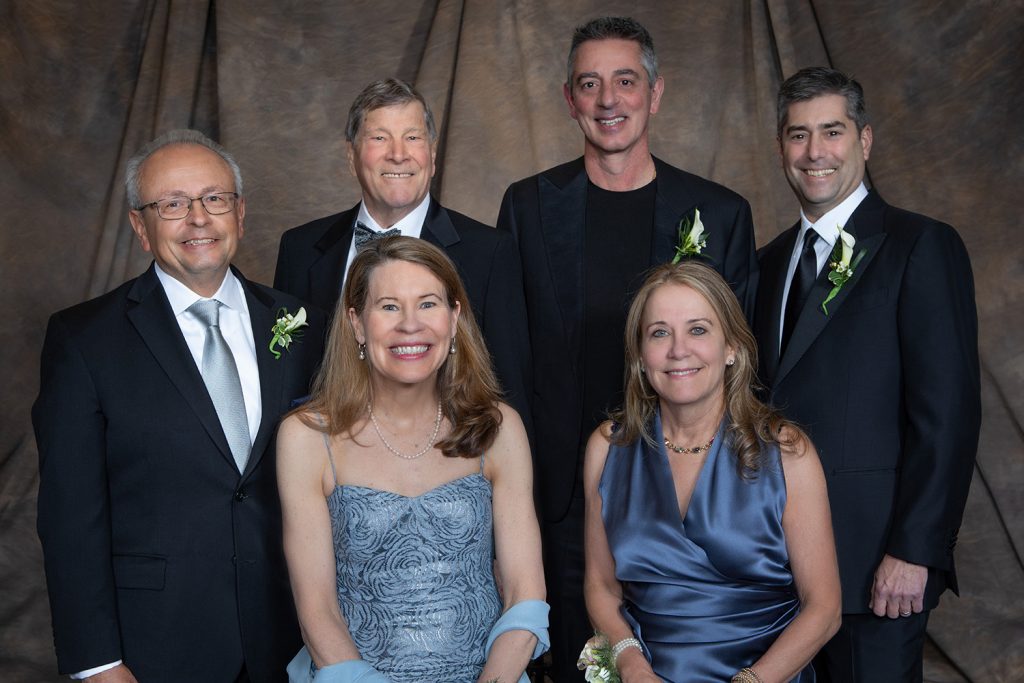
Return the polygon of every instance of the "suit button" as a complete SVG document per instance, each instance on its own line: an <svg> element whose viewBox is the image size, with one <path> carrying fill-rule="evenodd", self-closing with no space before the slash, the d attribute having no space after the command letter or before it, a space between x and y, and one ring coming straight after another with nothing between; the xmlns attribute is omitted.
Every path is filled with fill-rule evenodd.
<svg viewBox="0 0 1024 683"><path fill-rule="evenodd" d="M248 496L242 489L236 492L234 497L237 502L241 502L245 500Z"/></svg>

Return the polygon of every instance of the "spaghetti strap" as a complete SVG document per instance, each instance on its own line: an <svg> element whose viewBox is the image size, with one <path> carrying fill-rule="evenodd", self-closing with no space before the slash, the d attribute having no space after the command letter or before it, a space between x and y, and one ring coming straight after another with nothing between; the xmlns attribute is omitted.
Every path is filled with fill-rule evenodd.
<svg viewBox="0 0 1024 683"><path fill-rule="evenodd" d="M480 460L480 474L483 475L484 473L485 459L485 455L481 453Z"/></svg>
<svg viewBox="0 0 1024 683"><path fill-rule="evenodd" d="M338 488L338 482L336 470L330 445L330 439L327 432L322 432L321 431L327 453L328 461L330 465L335 488ZM317 416L321 426L325 426L325 424L322 416Z"/></svg>

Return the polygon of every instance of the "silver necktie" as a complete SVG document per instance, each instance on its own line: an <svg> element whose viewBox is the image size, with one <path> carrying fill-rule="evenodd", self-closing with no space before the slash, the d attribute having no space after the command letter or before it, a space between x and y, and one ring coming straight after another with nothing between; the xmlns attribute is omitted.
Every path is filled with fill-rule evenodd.
<svg viewBox="0 0 1024 683"><path fill-rule="evenodd" d="M222 304L215 300L199 300L188 309L206 328L201 373L215 408L239 472L244 471L251 449L250 435L241 384L234 357L219 328L219 309Z"/></svg>

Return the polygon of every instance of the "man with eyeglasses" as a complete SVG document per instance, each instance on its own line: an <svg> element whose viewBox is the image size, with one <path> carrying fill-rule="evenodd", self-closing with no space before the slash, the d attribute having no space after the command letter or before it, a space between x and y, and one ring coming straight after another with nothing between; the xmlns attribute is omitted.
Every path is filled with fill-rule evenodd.
<svg viewBox="0 0 1024 683"><path fill-rule="evenodd" d="M311 302L327 311L334 311L348 269L360 245L383 235L398 234L425 239L442 249L455 264L469 296L469 304L485 338L507 401L517 410L530 430L528 403L530 392L529 343L520 262L513 238L441 205L429 192L435 169L438 135L432 111L421 93L404 81L388 78L368 83L351 105L345 130L349 170L361 186L362 201L346 211L315 220L283 233L273 286Z"/></svg>
<svg viewBox="0 0 1024 683"><path fill-rule="evenodd" d="M294 397L303 396L322 353L324 315L308 307L306 333L283 350L272 343L278 318L303 308L301 300L248 281L230 265L244 231L245 204L239 167L222 147L195 131L173 131L151 142L127 163L126 181L131 227L154 262L146 272L107 294L55 314L49 323L41 361L41 386L32 414L40 457L38 529L43 548L59 671L92 681L284 681L286 664L301 644L283 558L273 439L275 425Z"/></svg>

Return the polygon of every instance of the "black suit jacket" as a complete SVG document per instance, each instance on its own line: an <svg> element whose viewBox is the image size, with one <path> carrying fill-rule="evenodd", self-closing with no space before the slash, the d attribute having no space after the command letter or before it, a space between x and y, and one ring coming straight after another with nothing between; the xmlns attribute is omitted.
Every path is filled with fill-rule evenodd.
<svg viewBox="0 0 1024 683"><path fill-rule="evenodd" d="M826 474L840 568L844 613L867 613L873 575L884 553L930 568L925 608L934 607L944 587L956 588L953 553L972 474L980 427L980 389L976 314L972 271L964 245L951 226L888 205L873 190L854 212L845 228L857 238L853 253L866 252L859 265L825 312L820 307L832 286L824 266L799 317L784 356L779 356L779 327L786 270L800 226L793 226L759 251L761 273L755 319L763 383L770 389L771 401L807 431L818 450Z"/></svg>
<svg viewBox="0 0 1024 683"><path fill-rule="evenodd" d="M518 411L529 431L530 358L519 257L514 240L490 227L442 206L432 197L420 237L444 250L455 264L468 293L470 307L483 333L507 401ZM347 211L322 218L286 231L281 238L274 284L276 288L312 302L327 311L333 311L340 295L345 267L359 208L358 204Z"/></svg>
<svg viewBox="0 0 1024 683"><path fill-rule="evenodd" d="M551 522L564 517L572 497L579 458L588 436L583 430L581 368L584 325L584 239L588 178L581 158L511 184L504 196L497 227L515 234L522 260L534 370L533 416L535 435L535 468L544 515ZM751 212L747 201L729 189L656 160L655 220L650 266L668 262L673 259L680 219L699 208L707 233L707 246L702 258L726 277L747 313L752 312L756 287L756 263Z"/></svg>
<svg viewBox="0 0 1024 683"><path fill-rule="evenodd" d="M284 681L284 667L301 645L283 554L273 438L278 420L294 398L308 394L309 379L322 354L323 314L308 307L308 332L276 361L268 349L273 325L281 306L295 313L302 301L240 278L246 292L260 375L262 419L245 472L239 475L213 405L152 265L143 275L102 296L52 315L42 353L40 393L32 412L40 458L38 529L43 547L59 670L68 674L123 659L140 681L232 681L244 662L252 681Z"/></svg>

